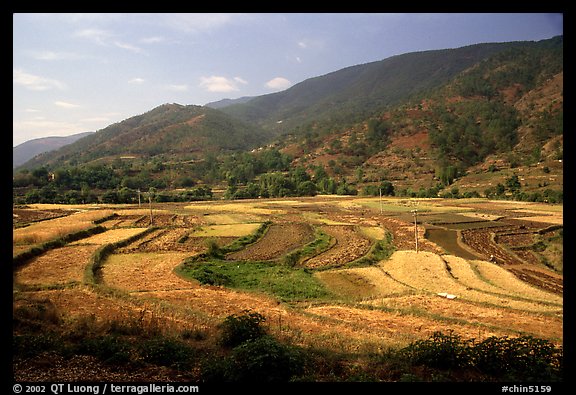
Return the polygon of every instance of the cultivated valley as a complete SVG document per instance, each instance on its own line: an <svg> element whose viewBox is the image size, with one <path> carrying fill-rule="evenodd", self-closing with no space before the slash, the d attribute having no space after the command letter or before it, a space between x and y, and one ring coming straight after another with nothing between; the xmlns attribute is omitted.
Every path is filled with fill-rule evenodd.
<svg viewBox="0 0 576 395"><path fill-rule="evenodd" d="M410 53L351 67L302 82L278 93L199 106L168 103L36 155L42 144L27 159L20 155L13 171L13 374L16 381L143 381L147 382L350 381L562 381L563 370L564 317L563 240L563 36L548 40L474 45L461 48Z"/></svg>

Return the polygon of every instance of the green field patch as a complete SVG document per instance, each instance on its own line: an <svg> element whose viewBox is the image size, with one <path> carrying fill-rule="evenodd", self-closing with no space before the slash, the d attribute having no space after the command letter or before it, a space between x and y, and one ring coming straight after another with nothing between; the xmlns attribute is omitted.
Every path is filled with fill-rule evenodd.
<svg viewBox="0 0 576 395"><path fill-rule="evenodd" d="M240 290L262 292L273 295L280 300L286 302L329 298L330 294L318 279L314 278L310 270L302 268L294 268L269 262L259 261L233 261L211 260L206 262L195 262L182 264L176 270L182 277L195 279L203 284L224 286Z"/></svg>
<svg viewBox="0 0 576 395"><path fill-rule="evenodd" d="M430 228L426 230L425 237L429 240L442 247L446 251L451 254L467 259L478 259L478 257L467 250L461 246L458 242L458 234L456 230L437 228Z"/></svg>
<svg viewBox="0 0 576 395"><path fill-rule="evenodd" d="M191 235L195 237L240 237L248 235L254 232L259 229L262 224L260 223L240 223L238 224L231 224L209 225L204 226L195 230Z"/></svg>

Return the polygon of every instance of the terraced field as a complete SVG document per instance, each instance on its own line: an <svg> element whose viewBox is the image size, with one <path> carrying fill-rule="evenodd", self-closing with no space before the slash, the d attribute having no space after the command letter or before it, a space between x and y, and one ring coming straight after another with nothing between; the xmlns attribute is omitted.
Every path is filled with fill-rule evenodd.
<svg viewBox="0 0 576 395"><path fill-rule="evenodd" d="M531 243L533 235L558 222L559 210L538 205L539 220L549 214L550 223L523 220L527 211L490 210L490 203L482 200L460 201L430 200L418 207L427 213L418 223L419 250L415 251L415 226L406 201L387 199L385 207L367 198L320 197L285 200L261 200L207 204L165 204L156 212L153 227L148 227L144 210L129 206L107 207L105 212L96 210L72 213L65 217L72 230L96 225L91 221L105 219L100 225L106 228L103 232L43 251L21 263L14 270L14 307L48 299L61 316L72 321L88 316L101 323L116 319L134 320L143 319L167 330L180 327L202 330L210 340L215 337L223 318L249 309L265 315L271 333L298 344L354 353L375 352L425 338L437 331L451 331L466 338L482 339L491 336L516 336L525 334L548 339L559 345L563 343L563 273L548 266L519 259L512 247ZM460 212L472 219L473 227L460 229L455 233L465 236L455 241L474 253L474 257L455 255L425 237L428 220L436 227L447 226L439 218L457 220ZM213 286L187 274L182 267L201 268L204 275L219 275L222 283ZM28 234L61 225L62 218L52 218L49 213L47 219L28 226ZM386 259L374 259L374 249L389 234L393 248ZM254 234L266 220L271 224L262 235L246 244L236 244ZM310 248L317 240L319 229L330 239L320 248ZM221 257L212 249L214 240L219 249L235 244L235 249ZM286 258L308 247L305 260L288 262ZM109 251L94 265L96 254L108 246ZM496 253L496 263L480 257L488 253ZM19 243L19 251L39 245ZM17 236L24 231L14 229L15 252ZM554 237L562 237L556 227Z"/></svg>

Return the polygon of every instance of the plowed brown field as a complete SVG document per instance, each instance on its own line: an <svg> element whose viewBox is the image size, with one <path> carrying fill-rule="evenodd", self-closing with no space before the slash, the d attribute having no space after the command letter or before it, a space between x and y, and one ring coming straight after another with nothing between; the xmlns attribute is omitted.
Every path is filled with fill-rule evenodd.
<svg viewBox="0 0 576 395"><path fill-rule="evenodd" d="M283 224L275 224L270 227L262 238L257 242L238 252L227 255L227 259L234 260L272 260L277 259L295 249L300 247L313 240L314 234L311 226L303 223L287 223Z"/></svg>
<svg viewBox="0 0 576 395"><path fill-rule="evenodd" d="M371 246L371 242L360 234L354 226L340 225L332 225L330 226L322 226L321 229L336 240L335 245L328 250L308 260L304 264L305 267L315 268L327 266L340 266L358 259L367 254Z"/></svg>

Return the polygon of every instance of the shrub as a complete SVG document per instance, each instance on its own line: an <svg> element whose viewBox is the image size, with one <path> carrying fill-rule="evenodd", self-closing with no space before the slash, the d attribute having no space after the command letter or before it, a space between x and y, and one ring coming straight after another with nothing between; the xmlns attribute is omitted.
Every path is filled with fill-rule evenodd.
<svg viewBox="0 0 576 395"><path fill-rule="evenodd" d="M234 315L227 316L222 324L221 344L225 346L230 347L234 347L239 345L244 342L257 339L265 335L266 331L261 324L266 320L264 316L256 312L250 312L249 310L245 310L243 315Z"/></svg>
<svg viewBox="0 0 576 395"><path fill-rule="evenodd" d="M201 284L205 284L219 286L226 286L232 284L232 279L227 275L213 270L208 266L203 265L193 269L191 273L192 277L199 281Z"/></svg>
<svg viewBox="0 0 576 395"><path fill-rule="evenodd" d="M206 243L207 247L207 250L206 254L208 257L215 258L222 258L223 256L222 250L217 241L217 240L211 238L209 239L208 239Z"/></svg>
<svg viewBox="0 0 576 395"><path fill-rule="evenodd" d="M516 338L505 337L491 337L474 346L475 366L485 373L498 376L505 376L511 379L517 379L541 381L546 380L554 380L559 378L562 370L562 352L547 340L534 338L530 336L524 336Z"/></svg>
<svg viewBox="0 0 576 395"><path fill-rule="evenodd" d="M297 349L283 344L279 342L271 336L266 335L255 339L247 341L234 348L232 356L233 366L235 368L230 371L232 381L286 382L292 377L302 373L303 369L304 361L303 355Z"/></svg>
<svg viewBox="0 0 576 395"><path fill-rule="evenodd" d="M479 343L475 343L471 340L462 340L460 336L451 334L446 335L436 331L429 339L417 341L404 348L400 352L411 364L425 366L438 369L447 369L474 368L478 371L496 378L503 378L507 380L542 381L560 381L563 373L563 354L561 348L557 348L547 340L534 338L530 336L523 336L515 338L501 337L490 337Z"/></svg>
<svg viewBox="0 0 576 395"><path fill-rule="evenodd" d="M174 339L160 337L147 340L140 346L140 356L147 362L163 366L168 366L180 369L186 369L190 368L194 355L194 350L185 344Z"/></svg>
<svg viewBox="0 0 576 395"><path fill-rule="evenodd" d="M233 349L229 357L214 357L203 361L201 369L202 380L208 382L285 382L303 373L306 360L303 353L298 349L292 346L282 344L269 335L264 335L258 338L245 341Z"/></svg>
<svg viewBox="0 0 576 395"><path fill-rule="evenodd" d="M410 361L416 365L425 365L433 368L446 369L462 368L471 365L471 354L466 342L462 340L460 336L451 333L447 335L440 332L435 332L429 339L417 341L406 347L403 351Z"/></svg>
<svg viewBox="0 0 576 395"><path fill-rule="evenodd" d="M87 338L79 344L76 351L80 354L93 355L106 363L117 364L125 363L130 361L130 352L131 348L129 344L116 336L100 336L102 337L91 338Z"/></svg>

